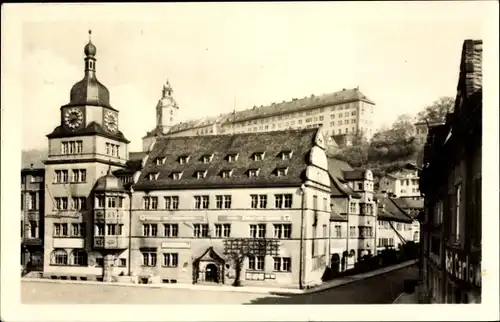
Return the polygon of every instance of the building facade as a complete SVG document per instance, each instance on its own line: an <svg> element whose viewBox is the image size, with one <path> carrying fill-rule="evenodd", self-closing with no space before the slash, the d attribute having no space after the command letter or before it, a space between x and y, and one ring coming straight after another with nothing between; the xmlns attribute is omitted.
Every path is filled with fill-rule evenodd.
<svg viewBox="0 0 500 322"><path fill-rule="evenodd" d="M379 184L379 189L382 193L386 193L392 196L397 198L402 197L409 197L420 198L421 194L419 188L419 172L418 168L412 165L408 165L408 166L397 171L389 173L380 179Z"/></svg>
<svg viewBox="0 0 500 322"><path fill-rule="evenodd" d="M415 123L414 122L415 130L415 137L418 142L422 144L424 144L426 141L429 130L429 128L439 125L440 125L444 122L433 122L419 121Z"/></svg>
<svg viewBox="0 0 500 322"><path fill-rule="evenodd" d="M43 271L43 245L44 223L44 194L45 190L44 183L44 169L31 167L21 169L21 264L24 272L27 273L31 271Z"/></svg>
<svg viewBox="0 0 500 322"><path fill-rule="evenodd" d="M331 158L329 158L329 171L331 186L331 223L330 227L331 243L330 249L331 257L331 268L337 271L342 271L348 269L353 268L355 264L362 256L370 254L375 254L376 248L376 237L377 209L373 194L373 173L369 170L353 170L346 162Z"/></svg>
<svg viewBox="0 0 500 322"><path fill-rule="evenodd" d="M192 121L179 123L170 127L168 131L158 131L158 126L143 138L143 150L147 151L154 138L166 136L170 137L185 136L232 134L265 132L272 131L280 131L290 129L307 129L321 126L328 140L340 135L361 133L369 139L373 134L373 116L375 103L365 96L358 88L354 88L317 96L313 95L300 99L292 99L292 101L285 101L267 106L254 107L250 109ZM166 109L157 109L157 120L163 119L162 113ZM175 116L176 108L171 108L167 111Z"/></svg>
<svg viewBox="0 0 500 322"><path fill-rule="evenodd" d="M421 301L435 303L481 303L481 297L481 170L482 148L482 41L466 40L463 46L454 112L448 114L445 124L431 129L427 138L424 156L424 168L421 175L420 185L425 198L424 214L421 218L423 224L423 249L421 278L423 285Z"/></svg>

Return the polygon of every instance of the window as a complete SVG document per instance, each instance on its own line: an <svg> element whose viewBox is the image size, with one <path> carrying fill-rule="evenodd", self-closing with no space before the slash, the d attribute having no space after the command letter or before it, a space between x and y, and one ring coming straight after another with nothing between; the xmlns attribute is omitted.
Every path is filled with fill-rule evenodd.
<svg viewBox="0 0 500 322"><path fill-rule="evenodd" d="M52 252L51 260L53 265L68 265L68 256L66 251L61 249L57 249Z"/></svg>
<svg viewBox="0 0 500 322"><path fill-rule="evenodd" d="M228 195L223 196L220 195L216 196L216 205L217 209L223 209L223 208L227 209L231 208L231 197L232 196Z"/></svg>
<svg viewBox="0 0 500 322"><path fill-rule="evenodd" d="M207 224L194 224L193 227L193 231L194 237L200 238L209 237L209 225Z"/></svg>
<svg viewBox="0 0 500 322"><path fill-rule="evenodd" d="M195 200L195 209L208 209L209 207L209 196L205 196L194 196Z"/></svg>
<svg viewBox="0 0 500 322"><path fill-rule="evenodd" d="M124 225L114 224L106 224L106 228L107 232L106 235L111 236L118 236L122 235L122 226ZM148 231L155 234L152 236L156 236L156 229L151 229ZM156 226L156 224L152 224L155 226Z"/></svg>
<svg viewBox="0 0 500 322"><path fill-rule="evenodd" d="M61 142L61 153L64 154L78 154L82 153L83 149L83 141L65 141Z"/></svg>
<svg viewBox="0 0 500 322"><path fill-rule="evenodd" d="M195 173L195 177L198 179L202 179L205 178L206 174L206 171L196 171Z"/></svg>
<svg viewBox="0 0 500 322"><path fill-rule="evenodd" d="M120 146L116 144L110 143L105 143L106 154L111 156L116 157L118 158L120 154L119 151Z"/></svg>
<svg viewBox="0 0 500 322"><path fill-rule="evenodd" d="M66 197L57 197L53 199L55 199L55 202L56 210L68 210L68 198Z"/></svg>
<svg viewBox="0 0 500 322"><path fill-rule="evenodd" d="M291 208L292 204L292 194L279 194L275 195L275 207L280 209L285 208Z"/></svg>
<svg viewBox="0 0 500 322"><path fill-rule="evenodd" d="M221 177L224 178L230 178L232 174L232 170L222 170L221 173Z"/></svg>
<svg viewBox="0 0 500 322"><path fill-rule="evenodd" d="M266 232L266 224L250 224L250 237L253 238L265 238Z"/></svg>
<svg viewBox="0 0 500 322"><path fill-rule="evenodd" d="M372 227L368 226L360 226L358 227L359 231L359 236L360 238L364 238L373 237L373 231Z"/></svg>
<svg viewBox="0 0 500 322"><path fill-rule="evenodd" d="M252 157L254 161L262 161L264 158L264 153L262 152L256 152L258 153L254 153Z"/></svg>
<svg viewBox="0 0 500 322"><path fill-rule="evenodd" d="M86 182L86 169L76 169L72 170L72 175L71 182L74 183L79 183Z"/></svg>
<svg viewBox="0 0 500 322"><path fill-rule="evenodd" d="M105 199L104 196L98 195L97 197L96 195L96 199L97 207L100 208L104 208L105 203Z"/></svg>
<svg viewBox="0 0 500 322"><path fill-rule="evenodd" d="M182 164L187 164L189 161L189 157L187 156L183 156L179 157L179 163Z"/></svg>
<svg viewBox="0 0 500 322"><path fill-rule="evenodd" d="M95 236L104 236L105 230L105 225L103 224L96 224L94 228L94 232Z"/></svg>
<svg viewBox="0 0 500 322"><path fill-rule="evenodd" d="M335 237L337 238L341 238L342 236L342 232L341 225L335 225Z"/></svg>
<svg viewBox="0 0 500 322"><path fill-rule="evenodd" d="M67 237L68 235L68 224L66 223L55 223L54 226L54 237Z"/></svg>
<svg viewBox="0 0 500 322"><path fill-rule="evenodd" d="M166 159L167 158L156 158L155 161L155 165L161 165L165 163Z"/></svg>
<svg viewBox="0 0 500 322"><path fill-rule="evenodd" d="M248 172L248 176L251 177L257 177L259 173L259 169L249 169Z"/></svg>
<svg viewBox="0 0 500 322"><path fill-rule="evenodd" d="M143 224L143 236L150 237L157 236L157 224Z"/></svg>
<svg viewBox="0 0 500 322"><path fill-rule="evenodd" d="M238 157L238 154L229 154L227 157L227 161L230 163L236 162Z"/></svg>
<svg viewBox="0 0 500 322"><path fill-rule="evenodd" d="M172 179L176 180L180 180L182 177L182 172L172 172Z"/></svg>
<svg viewBox="0 0 500 322"><path fill-rule="evenodd" d="M291 238L291 224L274 224L274 238L282 239L286 239Z"/></svg>
<svg viewBox="0 0 500 322"><path fill-rule="evenodd" d="M350 213L356 213L357 211L356 203L351 202L350 205Z"/></svg>
<svg viewBox="0 0 500 322"><path fill-rule="evenodd" d="M455 188L455 201L456 199L455 206L455 212L453 220L453 226L452 231L454 235L455 242L459 242L460 240L460 215L461 195L461 185L457 185Z"/></svg>
<svg viewBox="0 0 500 322"><path fill-rule="evenodd" d="M210 163L213 157L213 155L204 155L206 156L202 156L202 163Z"/></svg>
<svg viewBox="0 0 500 322"><path fill-rule="evenodd" d="M85 210L86 208L86 198L84 197L73 197L72 200L72 209L77 210Z"/></svg>
<svg viewBox="0 0 500 322"><path fill-rule="evenodd" d="M354 226L350 226L349 228L350 234L349 232L350 237L355 237L356 235L356 227Z"/></svg>
<svg viewBox="0 0 500 322"><path fill-rule="evenodd" d="M39 195L35 192L29 192L28 195L28 210L37 210L37 195Z"/></svg>
<svg viewBox="0 0 500 322"><path fill-rule="evenodd" d="M178 254L176 253L164 253L163 256L163 266L166 267L177 267L178 265Z"/></svg>
<svg viewBox="0 0 500 322"><path fill-rule="evenodd" d="M85 224L83 223L72 223L72 236L77 237L85 237Z"/></svg>
<svg viewBox="0 0 500 322"><path fill-rule="evenodd" d="M55 183L68 183L68 170L55 170Z"/></svg>
<svg viewBox="0 0 500 322"><path fill-rule="evenodd" d="M267 195L250 195L251 203L251 207L254 208L267 208Z"/></svg>
<svg viewBox="0 0 500 322"><path fill-rule="evenodd" d="M292 151L284 151L282 152L281 153L281 159L284 160L290 160L292 156Z"/></svg>
<svg viewBox="0 0 500 322"><path fill-rule="evenodd" d="M29 237L32 238L37 238L38 234L38 222L33 220L30 220L29 223Z"/></svg>
<svg viewBox="0 0 500 322"><path fill-rule="evenodd" d="M401 223L397 223L396 226L396 230L400 231L402 228L402 227Z"/></svg>
<svg viewBox="0 0 500 322"><path fill-rule="evenodd" d="M126 266L126 262L127 262L125 258L119 258L119 261L118 266L120 267L124 267Z"/></svg>
<svg viewBox="0 0 500 322"><path fill-rule="evenodd" d="M71 261L72 265L79 266L87 266L87 253L82 249L76 249L71 252Z"/></svg>
<svg viewBox="0 0 500 322"><path fill-rule="evenodd" d="M144 209L149 210L157 209L158 203L158 197L154 196L152 197L143 197L143 199Z"/></svg>
<svg viewBox="0 0 500 322"><path fill-rule="evenodd" d="M256 270L260 271L264 270L264 256L249 256L248 259L248 269L251 270Z"/></svg>
<svg viewBox="0 0 500 322"><path fill-rule="evenodd" d="M163 224L164 230L164 237L178 237L178 228L179 230L178 224Z"/></svg>
<svg viewBox="0 0 500 322"><path fill-rule="evenodd" d="M168 197L164 197L165 201L165 209L172 210L176 209L175 210L179 208L179 197L177 196L166 196Z"/></svg>
<svg viewBox="0 0 500 322"><path fill-rule="evenodd" d="M287 257L274 257L274 271L279 272L290 272L291 270L291 258Z"/></svg>
<svg viewBox="0 0 500 322"><path fill-rule="evenodd" d="M157 257L156 248L143 248L142 250L141 248L142 260L143 258L142 264L143 266L154 267L156 266L157 262Z"/></svg>
<svg viewBox="0 0 500 322"><path fill-rule="evenodd" d="M327 198L323 198L323 209L324 211L328 211L328 202Z"/></svg>
<svg viewBox="0 0 500 322"><path fill-rule="evenodd" d="M148 173L146 177L148 181L150 181L157 180L159 176L159 172L156 172L152 173Z"/></svg>
<svg viewBox="0 0 500 322"><path fill-rule="evenodd" d="M231 225L229 224L215 224L215 236L218 237L230 237L231 227Z"/></svg>
<svg viewBox="0 0 500 322"><path fill-rule="evenodd" d="M39 183L43 182L43 176L42 176L35 175L31 176L31 183Z"/></svg>
<svg viewBox="0 0 500 322"><path fill-rule="evenodd" d="M230 195L225 195L224 198L224 208L228 209L231 208L231 203L232 199Z"/></svg>
<svg viewBox="0 0 500 322"><path fill-rule="evenodd" d="M286 176L287 174L287 172L288 168L278 168L276 171L276 175L279 176Z"/></svg>

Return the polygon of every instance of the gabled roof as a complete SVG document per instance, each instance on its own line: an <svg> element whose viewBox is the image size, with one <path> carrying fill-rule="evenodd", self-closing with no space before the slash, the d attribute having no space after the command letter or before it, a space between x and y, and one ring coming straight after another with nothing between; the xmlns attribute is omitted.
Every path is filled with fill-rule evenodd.
<svg viewBox="0 0 500 322"><path fill-rule="evenodd" d="M133 174L141 169L142 162L142 158L146 155L146 152L129 152L129 158L126 163L126 167L125 168L114 171L113 174L116 175Z"/></svg>
<svg viewBox="0 0 500 322"><path fill-rule="evenodd" d="M378 210L377 214L378 220L384 220L400 222L407 223L411 223L412 219L406 213L406 212L399 208L392 198L380 196L381 197L377 197L378 203Z"/></svg>
<svg viewBox="0 0 500 322"><path fill-rule="evenodd" d="M21 160L22 163L21 168L27 170L32 168L35 169L44 169L45 165L43 164L43 160L47 159L48 154L48 150L44 149L38 149L36 150L26 150L22 151Z"/></svg>
<svg viewBox="0 0 500 322"><path fill-rule="evenodd" d="M48 138L62 138L79 136L98 135L119 141L125 143L131 142L126 139L121 131L117 131L116 133L111 133L105 130L100 124L95 122L91 122L86 127L74 130L74 131L69 130L65 127L60 125L55 128L52 133L47 135Z"/></svg>
<svg viewBox="0 0 500 322"><path fill-rule="evenodd" d="M347 162L337 159L328 156L328 171L330 175L330 180L331 196L344 196L349 195L356 198L362 197L352 189L345 181L344 177L344 173L352 170L351 166Z"/></svg>
<svg viewBox="0 0 500 322"><path fill-rule="evenodd" d="M416 200L411 198L405 197L401 197L399 198L392 199L400 208L405 210L408 209L423 209L424 203L423 199L420 199Z"/></svg>
<svg viewBox="0 0 500 322"><path fill-rule="evenodd" d="M163 138L158 138L152 150L137 182L134 186L134 190L175 189L211 188L218 187L295 186L303 183L305 171L308 165L309 152L314 145L314 139L319 129L306 129L285 131L223 135L198 136ZM294 150L291 160L281 160L280 152ZM263 161L254 161L251 156L256 152L266 152ZM276 176L276 169L284 167L288 168L286 176ZM233 169L232 174L229 178L222 178L221 170ZM202 162L201 157L209 154L214 155L210 163L206 164ZM238 160L229 163L226 156L238 152ZM258 177L250 177L247 172L251 169L259 169ZM180 165L179 156L189 156L189 162ZM147 180L148 173L158 173L157 180ZM206 171L205 177L199 179L194 175L199 171ZM174 172L182 173L181 178L175 181L172 177ZM159 165L155 164L156 158L165 158L164 164Z"/></svg>

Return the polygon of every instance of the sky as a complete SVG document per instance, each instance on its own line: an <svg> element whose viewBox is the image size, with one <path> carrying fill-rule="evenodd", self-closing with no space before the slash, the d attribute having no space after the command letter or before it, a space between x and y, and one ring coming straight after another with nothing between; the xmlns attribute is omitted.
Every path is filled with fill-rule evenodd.
<svg viewBox="0 0 500 322"><path fill-rule="evenodd" d="M60 107L69 102L69 92L73 84L83 78L83 48L88 41L88 30L92 28L92 41L97 47L97 78L109 89L111 105L120 111L120 129L131 142L129 151L141 150L141 138L155 126L155 109L164 82L169 78L179 108L179 121L229 112L306 96L322 94L359 86L360 91L376 103L374 122L376 127L391 123L399 114L414 114L440 97L456 95L461 50L464 39L482 39L490 25L480 4L463 2L389 3L347 2L331 3L276 3L144 4L139 6L125 5L42 5L22 23L20 44L22 61L20 76L22 101L22 149L47 148L47 135L59 124Z"/></svg>

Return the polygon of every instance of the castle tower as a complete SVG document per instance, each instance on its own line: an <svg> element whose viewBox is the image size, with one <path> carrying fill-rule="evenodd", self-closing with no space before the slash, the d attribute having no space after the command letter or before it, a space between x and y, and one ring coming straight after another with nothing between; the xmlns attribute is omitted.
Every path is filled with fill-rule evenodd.
<svg viewBox="0 0 500 322"><path fill-rule="evenodd" d="M158 102L156 109L156 128L159 133L163 134L168 132L172 126L176 123L177 113L179 109L176 102L173 97L173 90L168 80L163 86L162 92L162 96Z"/></svg>

